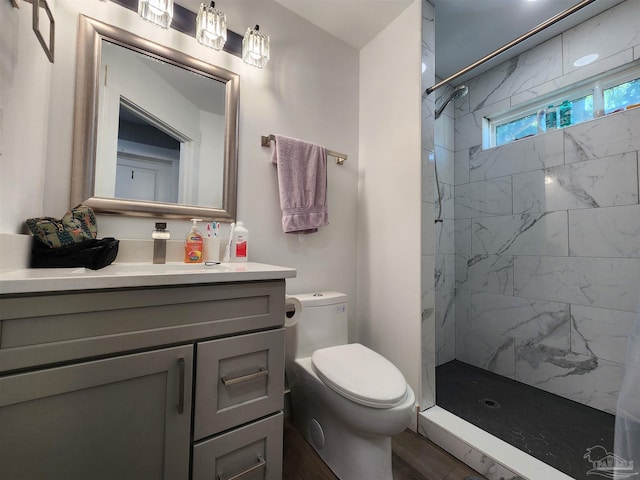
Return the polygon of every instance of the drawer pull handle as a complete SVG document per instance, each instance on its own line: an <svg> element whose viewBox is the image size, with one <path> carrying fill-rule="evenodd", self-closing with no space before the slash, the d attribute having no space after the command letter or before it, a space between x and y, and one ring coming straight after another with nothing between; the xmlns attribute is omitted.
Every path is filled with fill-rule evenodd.
<svg viewBox="0 0 640 480"><path fill-rule="evenodd" d="M185 362L184 358L178 358L178 401L177 408L178 414L184 414L185 394Z"/></svg>
<svg viewBox="0 0 640 480"><path fill-rule="evenodd" d="M249 381L262 377L268 376L270 371L261 366L260 371L253 373L237 377L227 378L226 376L221 378L222 381L225 386L228 386Z"/></svg>
<svg viewBox="0 0 640 480"><path fill-rule="evenodd" d="M243 478L260 469L266 468L266 462L262 456L258 456L258 463L241 472L231 476L227 477L223 476L223 474L219 474L218 477L219 480L240 480Z"/></svg>

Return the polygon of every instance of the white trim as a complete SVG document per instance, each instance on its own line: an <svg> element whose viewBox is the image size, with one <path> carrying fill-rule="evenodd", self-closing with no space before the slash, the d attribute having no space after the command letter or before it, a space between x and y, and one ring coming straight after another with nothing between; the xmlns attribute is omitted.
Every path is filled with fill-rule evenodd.
<svg viewBox="0 0 640 480"><path fill-rule="evenodd" d="M457 458L491 480L503 479L508 480L522 479L529 480L573 480L573 478L563 473L442 408L435 406L419 414L419 432ZM585 463L585 473L590 468L589 464Z"/></svg>

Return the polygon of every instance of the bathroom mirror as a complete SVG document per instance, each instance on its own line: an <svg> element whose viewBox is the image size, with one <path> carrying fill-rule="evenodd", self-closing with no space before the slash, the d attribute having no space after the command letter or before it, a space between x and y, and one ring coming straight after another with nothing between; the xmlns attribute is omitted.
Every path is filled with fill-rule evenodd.
<svg viewBox="0 0 640 480"><path fill-rule="evenodd" d="M124 30L81 15L78 40L71 197L72 205L83 203L98 212L128 215L176 218L199 218L233 221L236 215L237 139L239 76L235 73L150 41Z"/></svg>

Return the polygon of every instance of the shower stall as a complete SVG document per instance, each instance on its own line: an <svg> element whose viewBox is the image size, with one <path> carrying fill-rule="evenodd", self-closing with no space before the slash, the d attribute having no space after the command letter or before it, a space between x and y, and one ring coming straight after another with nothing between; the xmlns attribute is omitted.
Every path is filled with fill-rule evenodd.
<svg viewBox="0 0 640 480"><path fill-rule="evenodd" d="M640 290L640 206L639 202L640 108L631 108L562 129L540 133L496 147L489 145L487 127L490 118L515 106L533 104L539 96L547 98L620 69L640 71L640 57L623 54L633 48L640 52L640 28L627 18L640 18L640 3L629 0L475 77L435 90L423 104L423 129L433 129L433 138L423 131L423 151L430 151L428 163L423 160L424 175L433 181L434 200L422 208L433 208L434 287L433 292L434 351L423 349L423 381L434 394L436 407L421 412L420 430L490 478L591 478L598 473L595 451L613 455L615 410L625 371L626 343L637 313ZM582 69L572 64L591 48L597 48L603 61ZM521 467L530 457L519 457L519 450L556 469L540 471L536 465ZM503 461L492 454L505 445L518 448ZM477 444L495 436L503 441L495 449ZM434 424L450 422L449 432L434 433ZM467 423L476 432L463 439ZM423 31L423 44L429 45L430 33ZM430 327L422 329L424 342ZM428 367L431 357L434 362L432 374Z"/></svg>

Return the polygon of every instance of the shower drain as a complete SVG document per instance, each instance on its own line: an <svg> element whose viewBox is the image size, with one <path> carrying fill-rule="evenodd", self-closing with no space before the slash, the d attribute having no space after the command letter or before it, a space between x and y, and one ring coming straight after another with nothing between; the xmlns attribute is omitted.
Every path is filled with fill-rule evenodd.
<svg viewBox="0 0 640 480"><path fill-rule="evenodd" d="M495 400L488 398L484 398L478 401L488 408L497 409L501 408L501 406L499 402Z"/></svg>

